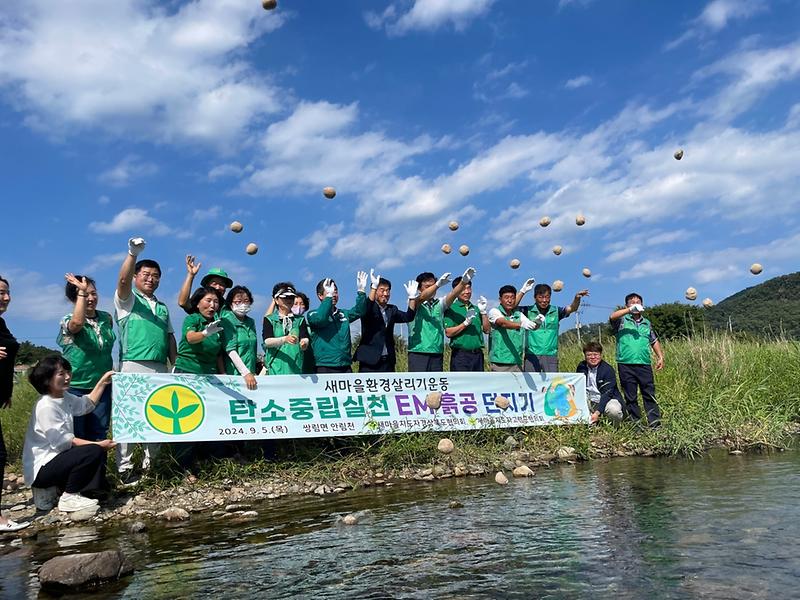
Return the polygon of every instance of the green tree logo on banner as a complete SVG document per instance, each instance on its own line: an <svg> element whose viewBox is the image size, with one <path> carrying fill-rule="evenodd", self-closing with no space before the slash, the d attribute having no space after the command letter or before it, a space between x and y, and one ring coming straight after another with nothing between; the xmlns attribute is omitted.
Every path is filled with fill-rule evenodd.
<svg viewBox="0 0 800 600"><path fill-rule="evenodd" d="M180 435L189 433L197 429L203 422L205 413L203 400L194 390L186 386L177 384L169 384L154 391L148 398L145 405L145 415L149 424L159 432L171 435Z"/></svg>

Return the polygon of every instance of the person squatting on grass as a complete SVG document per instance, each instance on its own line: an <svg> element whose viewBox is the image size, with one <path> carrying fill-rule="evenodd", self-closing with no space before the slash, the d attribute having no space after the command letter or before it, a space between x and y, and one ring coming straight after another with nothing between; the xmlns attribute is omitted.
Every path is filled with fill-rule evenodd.
<svg viewBox="0 0 800 600"><path fill-rule="evenodd" d="M586 376L586 387L587 399L591 408L591 424L597 423L603 414L616 423L620 423L624 416L622 404L622 397L617 387L616 374L613 369L602 357L603 349L602 345L595 341L591 341L583 346L584 359L577 367L576 371Z"/></svg>
<svg viewBox="0 0 800 600"><path fill-rule="evenodd" d="M640 389L648 423L652 428L660 427L660 411L655 394L655 384L651 362L651 347L656 356L656 370L661 370L664 365L664 355L659 341L650 321L641 315L644 311L642 295L630 292L625 298L625 308L614 311L610 316L610 322L617 341L616 356L621 387L624 395L627 413L634 422L639 422L642 416L638 402L638 393Z"/></svg>
<svg viewBox="0 0 800 600"><path fill-rule="evenodd" d="M29 375L30 384L42 395L34 406L25 436L23 452L23 470L26 485L37 488L58 487L62 491L57 507L64 512L72 512L95 507L97 500L83 496L82 492L103 492L109 488L105 475L107 451L115 446L114 441L107 439L96 441L75 437L73 421L74 417L84 415L94 410L113 374L111 370L103 374L89 394L77 396L69 392L72 370L70 363L62 357L55 355L40 360Z"/></svg>

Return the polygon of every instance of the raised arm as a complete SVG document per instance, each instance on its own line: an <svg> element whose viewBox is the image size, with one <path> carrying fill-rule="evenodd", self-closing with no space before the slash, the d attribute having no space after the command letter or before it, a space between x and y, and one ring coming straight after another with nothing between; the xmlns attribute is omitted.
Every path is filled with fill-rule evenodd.
<svg viewBox="0 0 800 600"><path fill-rule="evenodd" d="M470 284L476 272L475 268L469 267L464 273L460 281L446 296L444 300L444 304L445 308L449 308L455 300L463 291L467 284Z"/></svg>
<svg viewBox="0 0 800 600"><path fill-rule="evenodd" d="M72 315L67 326L71 334L76 334L82 330L85 324L85 319L88 284L84 276L79 280L71 273L67 273L64 278L77 288L77 297Z"/></svg>
<svg viewBox="0 0 800 600"><path fill-rule="evenodd" d="M435 297L436 293L441 286L450 281L451 277L451 272L444 272L439 278L434 285L421 292L415 302L424 302L431 299L431 298Z"/></svg>
<svg viewBox="0 0 800 600"><path fill-rule="evenodd" d="M202 264L196 261L196 257L191 255L186 255L186 268L187 272L184 280L178 295L178 305L186 311L190 310L191 307L189 302L194 279Z"/></svg>
<svg viewBox="0 0 800 600"><path fill-rule="evenodd" d="M116 293L119 299L123 301L127 300L130 296L132 292L133 278L137 256L144 250L146 244L144 238L130 238L128 242L128 254L123 261L119 272Z"/></svg>
<svg viewBox="0 0 800 600"><path fill-rule="evenodd" d="M519 305L526 294L531 290L532 290L535 284L535 279L532 277L530 277L521 285L519 290L517 293L515 302L514 307L515 308Z"/></svg>
<svg viewBox="0 0 800 600"><path fill-rule="evenodd" d="M581 298L589 295L589 291L587 289L583 289L576 293L573 300L571 304L565 307L565 316L567 316L574 312L576 312L580 306Z"/></svg>

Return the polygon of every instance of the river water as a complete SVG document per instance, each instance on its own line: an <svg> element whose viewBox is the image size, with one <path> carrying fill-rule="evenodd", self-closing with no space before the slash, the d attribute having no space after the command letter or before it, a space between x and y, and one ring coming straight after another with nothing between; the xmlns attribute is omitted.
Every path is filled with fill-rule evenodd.
<svg viewBox="0 0 800 600"><path fill-rule="evenodd" d="M500 486L491 477L408 483L387 488L368 488L336 496L285 498L258 505L259 519L236 525L197 515L187 524L153 524L147 533L134 535L117 526L67 528L42 534L0 559L0 596L17 599L39 597L36 572L41 563L58 554L120 548L130 557L137 571L124 582L86 597L143 599L164 598L427 598L800 598L800 543L797 536L800 519L800 451L769 455L732 456L718 454L696 460L633 458L540 468L535 477ZM354 526L342 525L340 516L357 511L360 522ZM463 502L463 508L448 508L452 500Z"/></svg>

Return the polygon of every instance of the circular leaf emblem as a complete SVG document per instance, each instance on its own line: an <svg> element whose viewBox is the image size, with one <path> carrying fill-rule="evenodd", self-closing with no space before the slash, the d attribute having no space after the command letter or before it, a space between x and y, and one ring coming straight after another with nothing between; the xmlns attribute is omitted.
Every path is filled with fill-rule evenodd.
<svg viewBox="0 0 800 600"><path fill-rule="evenodd" d="M562 378L555 378L545 392L544 405L544 411L547 416L563 419L568 419L574 416L579 412L575 400L575 389Z"/></svg>
<svg viewBox="0 0 800 600"><path fill-rule="evenodd" d="M147 399L145 405L145 415L148 422L153 428L162 433L170 435L180 435L189 433L195 430L202 424L205 414L203 400L194 390L186 386L177 384L169 384L154 391Z"/></svg>

